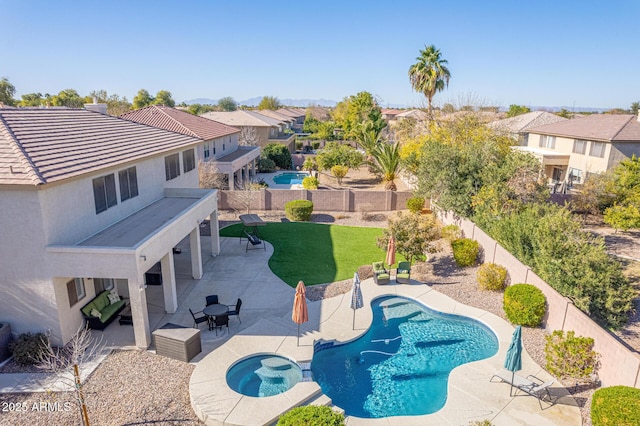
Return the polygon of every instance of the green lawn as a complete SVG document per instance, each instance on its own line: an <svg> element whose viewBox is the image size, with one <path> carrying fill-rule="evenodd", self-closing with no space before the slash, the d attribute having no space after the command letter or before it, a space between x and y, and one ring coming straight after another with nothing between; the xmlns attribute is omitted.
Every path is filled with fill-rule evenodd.
<svg viewBox="0 0 640 426"><path fill-rule="evenodd" d="M353 227L299 222L285 222L283 223L271 223L259 228L260 235L274 246L274 253L269 262L269 266L273 272L290 286L295 287L300 279L308 285L338 281L351 278L360 266L385 259L386 252L376 246L376 238L382 235L382 228ZM242 229L241 223L220 230L220 237L239 237ZM398 253L395 257L397 261L404 260Z"/></svg>

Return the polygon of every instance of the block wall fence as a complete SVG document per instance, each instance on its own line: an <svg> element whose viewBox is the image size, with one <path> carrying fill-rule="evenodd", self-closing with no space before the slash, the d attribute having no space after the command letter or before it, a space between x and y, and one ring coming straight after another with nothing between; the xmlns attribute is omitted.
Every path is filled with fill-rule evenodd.
<svg viewBox="0 0 640 426"><path fill-rule="evenodd" d="M362 191L348 189L340 190L307 190L303 189L289 190L283 190L263 188L250 194L251 200L250 209L255 210L284 210L287 202L300 199L313 201L314 207L314 212L331 211L353 212L360 211L390 211L406 209L406 201L414 195L410 192L386 191ZM246 209L247 191L227 191L219 191L218 207L222 210L235 209L241 211ZM425 200L425 207L429 209L429 201Z"/></svg>
<svg viewBox="0 0 640 426"><path fill-rule="evenodd" d="M547 299L548 309L544 321L545 330L550 333L555 330L574 331L577 335L594 338L594 350L600 354L600 366L598 374L603 386L623 385L633 387L640 388L640 354L630 349L615 336L601 327L575 306L569 298L563 296L539 277L527 266L522 263L472 222L468 220L457 216L450 212L438 212L438 216L445 225L452 224L458 225L466 238L470 238L477 241L483 249L484 262L496 263L506 268L510 279L510 284L525 283L534 285L540 289Z"/></svg>

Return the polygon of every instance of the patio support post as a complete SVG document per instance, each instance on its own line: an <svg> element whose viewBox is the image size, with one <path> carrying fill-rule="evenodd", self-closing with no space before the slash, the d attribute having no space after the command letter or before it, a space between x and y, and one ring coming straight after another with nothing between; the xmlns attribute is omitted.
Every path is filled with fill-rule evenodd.
<svg viewBox="0 0 640 426"><path fill-rule="evenodd" d="M254 158L251 163L252 163L252 168L253 174L255 177L256 173L256 166L257 160Z"/></svg>
<svg viewBox="0 0 640 426"><path fill-rule="evenodd" d="M252 181L251 180L249 172L249 165L247 164L246 163L243 167L244 171L244 175L248 182Z"/></svg>
<svg viewBox="0 0 640 426"><path fill-rule="evenodd" d="M174 260L172 251L170 251L161 258L162 283L165 309L166 313L175 313L177 309L177 296L175 274Z"/></svg>
<svg viewBox="0 0 640 426"><path fill-rule="evenodd" d="M201 279L203 274L203 269L201 251L201 244L200 239L199 224L190 232L190 249L191 255L192 277L195 279Z"/></svg>
<svg viewBox="0 0 640 426"><path fill-rule="evenodd" d="M136 279L128 279L128 286L134 333L135 343L138 348L143 349L147 349L151 342L151 335L148 315L146 293L144 281L144 274L140 274Z"/></svg>
<svg viewBox="0 0 640 426"><path fill-rule="evenodd" d="M211 244L211 250L212 256L217 256L220 252L219 227L217 209L211 213L210 218L210 227L211 233L210 231L211 236L210 240Z"/></svg>
<svg viewBox="0 0 640 426"><path fill-rule="evenodd" d="M234 173L233 171L227 174L228 176L229 190L232 191L235 189Z"/></svg>

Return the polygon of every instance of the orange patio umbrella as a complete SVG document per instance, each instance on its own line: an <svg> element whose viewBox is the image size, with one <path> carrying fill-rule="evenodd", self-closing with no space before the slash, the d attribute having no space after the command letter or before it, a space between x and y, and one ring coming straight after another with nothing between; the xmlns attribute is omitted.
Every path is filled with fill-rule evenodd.
<svg viewBox="0 0 640 426"><path fill-rule="evenodd" d="M308 321L308 311L306 299L306 289L302 280L297 284L292 313L292 319L298 326L297 339L297 343L299 347L300 324L304 323Z"/></svg>
<svg viewBox="0 0 640 426"><path fill-rule="evenodd" d="M395 247L395 240L392 234L388 242L387 249L386 262L389 266L390 267L396 262L395 255L396 248Z"/></svg>

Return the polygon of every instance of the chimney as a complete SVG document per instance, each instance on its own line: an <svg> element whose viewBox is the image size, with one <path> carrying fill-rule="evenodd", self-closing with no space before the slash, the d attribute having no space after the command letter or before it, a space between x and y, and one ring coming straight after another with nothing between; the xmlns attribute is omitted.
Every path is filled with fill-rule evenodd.
<svg viewBox="0 0 640 426"><path fill-rule="evenodd" d="M101 103L97 103L97 99L95 96L93 99L93 103L89 104L84 104L85 109L91 111L100 113L104 115L108 114L107 113L107 104Z"/></svg>

